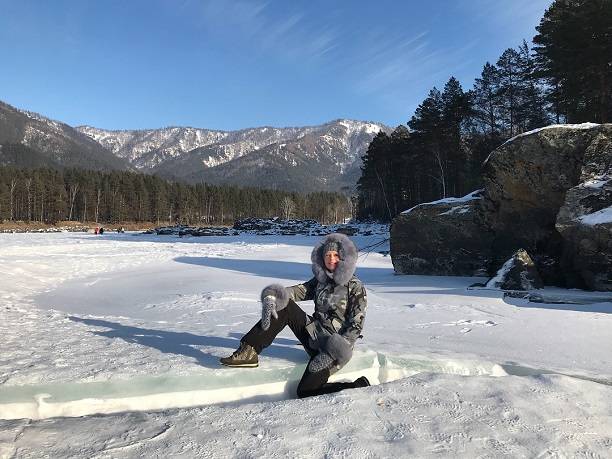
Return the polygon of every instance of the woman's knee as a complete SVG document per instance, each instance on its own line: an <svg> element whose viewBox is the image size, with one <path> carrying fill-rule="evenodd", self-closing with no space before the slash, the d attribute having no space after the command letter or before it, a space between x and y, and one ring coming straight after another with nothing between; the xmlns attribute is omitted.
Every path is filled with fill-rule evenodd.
<svg viewBox="0 0 612 459"><path fill-rule="evenodd" d="M308 370L307 369L297 387L297 394L299 398L306 397L312 395L319 389L328 381L330 374L328 368L319 372L313 373Z"/></svg>

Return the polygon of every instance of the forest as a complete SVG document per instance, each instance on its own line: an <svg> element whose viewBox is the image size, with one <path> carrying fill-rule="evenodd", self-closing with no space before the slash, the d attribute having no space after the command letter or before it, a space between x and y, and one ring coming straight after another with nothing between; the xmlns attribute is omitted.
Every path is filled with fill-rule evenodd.
<svg viewBox="0 0 612 459"><path fill-rule="evenodd" d="M167 181L152 175L124 171L101 172L78 169L26 168L0 167L0 220L46 222L73 221L109 223L128 222L152 222L156 224L230 225L237 219L249 217L272 217L314 219L324 223L339 223L351 215L352 203L347 197L339 193L321 192L301 194L275 190L226 186L214 186L203 183L194 185Z"/></svg>

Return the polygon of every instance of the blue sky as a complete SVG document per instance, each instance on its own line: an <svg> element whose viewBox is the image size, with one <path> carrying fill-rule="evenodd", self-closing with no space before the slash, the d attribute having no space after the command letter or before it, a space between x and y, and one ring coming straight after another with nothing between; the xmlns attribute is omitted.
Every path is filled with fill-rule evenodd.
<svg viewBox="0 0 612 459"><path fill-rule="evenodd" d="M49 1L0 0L0 100L21 108L31 110L74 126L84 124L109 129L139 129L169 126L189 126L229 130L259 126L295 126L319 124L337 118L377 121L393 126L406 123L433 85L441 88L451 75L457 77L467 91L487 61L495 62L505 48L518 46L524 37L530 43L535 27L552 0L436 0L424 1L222 0L100 0Z"/></svg>

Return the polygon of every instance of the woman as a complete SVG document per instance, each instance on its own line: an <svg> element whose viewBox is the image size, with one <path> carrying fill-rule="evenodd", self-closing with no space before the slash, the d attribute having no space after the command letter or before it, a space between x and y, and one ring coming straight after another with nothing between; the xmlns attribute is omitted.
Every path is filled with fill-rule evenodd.
<svg viewBox="0 0 612 459"><path fill-rule="evenodd" d="M353 382L328 383L328 378L350 360L355 342L361 337L367 304L366 291L361 281L354 276L357 259L357 249L351 240L343 234L334 233L327 236L314 247L311 255L313 278L305 283L285 288L277 283L264 288L261 295L262 305L262 318L241 340L240 348L229 357L220 359L222 364L234 367L258 367L258 354L271 343L280 331L288 325L311 357L297 389L298 398L334 392L347 388L365 387L370 385L366 377L362 376ZM312 316L307 315L295 302L314 300L316 310Z"/></svg>

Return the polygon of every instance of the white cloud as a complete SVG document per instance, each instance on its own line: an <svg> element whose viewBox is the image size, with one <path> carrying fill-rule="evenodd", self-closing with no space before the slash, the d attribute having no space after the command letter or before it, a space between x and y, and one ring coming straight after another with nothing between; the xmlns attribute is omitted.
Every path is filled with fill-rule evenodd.
<svg viewBox="0 0 612 459"><path fill-rule="evenodd" d="M187 17L195 14L197 22L205 29L207 34L227 45L229 43L251 51L257 55L263 53L299 60L320 58L335 48L336 32L332 25L321 24L319 19L315 22L305 16L304 12L292 7L283 13L272 9L269 2L237 0L210 0L204 4L190 1L182 4L183 14Z"/></svg>

